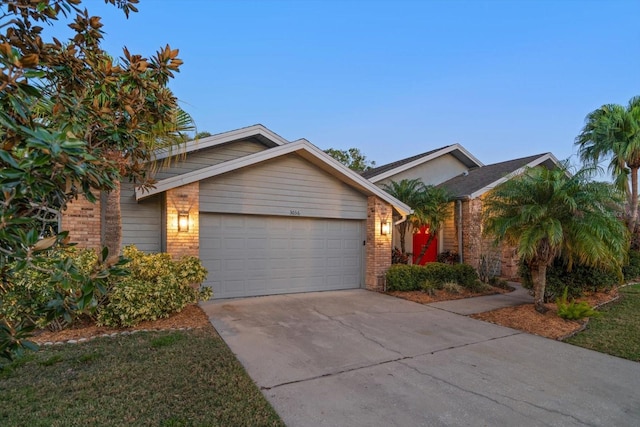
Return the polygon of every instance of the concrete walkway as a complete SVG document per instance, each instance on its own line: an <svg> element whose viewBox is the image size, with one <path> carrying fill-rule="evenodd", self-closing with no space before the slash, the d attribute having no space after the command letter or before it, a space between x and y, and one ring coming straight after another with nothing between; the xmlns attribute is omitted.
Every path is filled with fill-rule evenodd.
<svg viewBox="0 0 640 427"><path fill-rule="evenodd" d="M533 297L529 295L529 291L523 288L519 283L513 282L508 283L516 289L509 293L461 299L457 300L445 301L428 304L428 306L458 314L467 315L494 310L501 308L520 305L529 303L533 303Z"/></svg>
<svg viewBox="0 0 640 427"><path fill-rule="evenodd" d="M213 301L202 304L212 323L288 426L491 426L506 425L529 426L545 425L640 426L640 364L480 321L429 306L363 290L353 290Z"/></svg>

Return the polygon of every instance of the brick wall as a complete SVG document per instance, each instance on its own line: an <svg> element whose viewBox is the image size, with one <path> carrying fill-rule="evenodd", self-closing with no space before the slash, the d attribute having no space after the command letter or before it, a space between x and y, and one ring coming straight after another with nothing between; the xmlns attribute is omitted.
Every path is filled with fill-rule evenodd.
<svg viewBox="0 0 640 427"><path fill-rule="evenodd" d="M489 276L498 275L502 277L511 278L517 277L517 265L518 259L515 248L502 244L495 246L491 238L482 235L482 200L480 198L462 202L463 218L463 261L477 269L484 265L488 270Z"/></svg>
<svg viewBox="0 0 640 427"><path fill-rule="evenodd" d="M98 195L95 203L91 203L83 196L79 196L77 200L73 200L67 204L67 208L62 212L61 227L61 231L69 231L70 242L77 243L79 248L87 248L101 250L101 211L100 196Z"/></svg>
<svg viewBox="0 0 640 427"><path fill-rule="evenodd" d="M367 214L366 237L365 260L365 287L370 290L377 291L382 291L384 288L386 272L391 265L391 250L392 234L386 235L381 235L381 223L384 221L393 221L392 216L392 207L380 199L371 195L368 199Z"/></svg>
<svg viewBox="0 0 640 427"><path fill-rule="evenodd" d="M174 258L178 258L184 255L199 257L199 182L190 184L166 191L166 251L171 254ZM178 214L185 211L189 216L188 231L178 231Z"/></svg>

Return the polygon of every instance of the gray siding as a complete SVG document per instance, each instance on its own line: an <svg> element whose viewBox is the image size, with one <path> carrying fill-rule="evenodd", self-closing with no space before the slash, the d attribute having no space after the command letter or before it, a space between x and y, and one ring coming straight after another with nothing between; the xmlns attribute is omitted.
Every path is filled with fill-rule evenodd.
<svg viewBox="0 0 640 427"><path fill-rule="evenodd" d="M367 197L296 155L292 154L257 165L217 177L204 180L200 183L200 211L207 212L233 213L290 216L355 219L366 219Z"/></svg>
<svg viewBox="0 0 640 427"><path fill-rule="evenodd" d="M140 202L136 202L134 191L134 185L131 183L122 183L121 192L122 236L122 245L125 246L133 244L140 250L148 252L158 252L162 251L162 243L163 225L162 216L163 212L162 205L163 196L159 195L153 196Z"/></svg>
<svg viewBox="0 0 640 427"><path fill-rule="evenodd" d="M457 225L456 223L457 219L457 215L455 212L455 202L450 204L449 213L447 219L443 225L442 229L443 233L443 238L441 244L441 251L448 251L459 252L458 243Z"/></svg>
<svg viewBox="0 0 640 427"><path fill-rule="evenodd" d="M258 141L252 140L242 140L227 144L189 153L184 159L179 160L168 168L163 168L156 172L155 177L158 181L164 179L196 170L255 153L265 150L267 147Z"/></svg>
<svg viewBox="0 0 640 427"><path fill-rule="evenodd" d="M450 154L447 154L409 169L392 176L376 183L376 185L380 187L384 184L394 181L398 182L404 179L412 179L421 178L424 184L436 185L441 183L461 174L468 169L467 167Z"/></svg>

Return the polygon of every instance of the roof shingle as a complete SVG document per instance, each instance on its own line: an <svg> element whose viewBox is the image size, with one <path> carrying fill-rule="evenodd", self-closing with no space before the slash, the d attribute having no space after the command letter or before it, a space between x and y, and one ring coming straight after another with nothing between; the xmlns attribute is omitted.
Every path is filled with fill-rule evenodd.
<svg viewBox="0 0 640 427"><path fill-rule="evenodd" d="M445 188L456 198L461 198L469 196L508 175L549 153L544 153L535 155L487 165L469 170L466 174L459 175L438 185L438 187Z"/></svg>

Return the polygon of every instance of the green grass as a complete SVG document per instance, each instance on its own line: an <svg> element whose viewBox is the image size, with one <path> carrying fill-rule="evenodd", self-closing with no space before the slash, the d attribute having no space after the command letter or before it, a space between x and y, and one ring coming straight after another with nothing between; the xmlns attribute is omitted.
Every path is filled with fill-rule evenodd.
<svg viewBox="0 0 640 427"><path fill-rule="evenodd" d="M640 361L640 283L620 290L621 296L620 300L605 307L601 310L602 316L590 320L586 330L567 340L568 343L635 361Z"/></svg>
<svg viewBox="0 0 640 427"><path fill-rule="evenodd" d="M101 338L81 344L46 347L7 366L0 373L0 426L93 426L110 425L163 426L282 426L282 422L228 348L212 328L186 331L149 332L111 338Z"/></svg>

